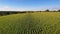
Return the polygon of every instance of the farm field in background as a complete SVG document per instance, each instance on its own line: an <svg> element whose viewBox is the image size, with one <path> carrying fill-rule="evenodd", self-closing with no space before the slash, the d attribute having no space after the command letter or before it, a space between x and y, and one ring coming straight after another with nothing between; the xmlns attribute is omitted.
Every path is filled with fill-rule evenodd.
<svg viewBox="0 0 60 34"><path fill-rule="evenodd" d="M60 34L60 12L36 12L34 13L30 13L16 14L12 14L14 15L11 14L12 15L0 16L0 34Z"/></svg>

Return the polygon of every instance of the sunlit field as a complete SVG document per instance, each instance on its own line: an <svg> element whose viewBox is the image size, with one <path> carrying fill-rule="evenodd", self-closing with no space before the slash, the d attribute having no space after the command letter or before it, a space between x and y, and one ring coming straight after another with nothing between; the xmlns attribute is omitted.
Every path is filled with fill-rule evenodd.
<svg viewBox="0 0 60 34"><path fill-rule="evenodd" d="M29 13L17 14L13 14L4 16L0 16L0 34L60 34L60 12L36 12L34 13Z"/></svg>

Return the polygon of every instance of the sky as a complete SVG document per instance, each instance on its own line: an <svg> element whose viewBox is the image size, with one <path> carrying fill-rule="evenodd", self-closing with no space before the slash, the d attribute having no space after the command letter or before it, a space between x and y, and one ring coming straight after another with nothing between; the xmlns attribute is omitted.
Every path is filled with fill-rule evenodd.
<svg viewBox="0 0 60 34"><path fill-rule="evenodd" d="M41 10L45 10L47 9L52 10L56 10L60 9L60 0L0 0L0 11L34 11L39 10L37 11Z"/></svg>

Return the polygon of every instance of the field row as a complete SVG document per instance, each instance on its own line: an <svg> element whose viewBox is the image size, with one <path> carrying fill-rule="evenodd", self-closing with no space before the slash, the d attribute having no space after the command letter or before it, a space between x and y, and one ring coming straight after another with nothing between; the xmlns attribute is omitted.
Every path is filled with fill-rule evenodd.
<svg viewBox="0 0 60 34"><path fill-rule="evenodd" d="M5 16L0 16L0 34L60 34L60 13L59 12L55 13L57 12L42 12L38 13L30 13L20 14L16 14Z"/></svg>

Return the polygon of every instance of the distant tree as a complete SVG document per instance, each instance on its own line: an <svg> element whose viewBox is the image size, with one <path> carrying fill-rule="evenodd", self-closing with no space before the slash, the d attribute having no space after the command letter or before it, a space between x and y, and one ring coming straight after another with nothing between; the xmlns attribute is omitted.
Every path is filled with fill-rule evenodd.
<svg viewBox="0 0 60 34"><path fill-rule="evenodd" d="M43 11L38 11L41 12Z"/></svg>
<svg viewBox="0 0 60 34"><path fill-rule="evenodd" d="M60 13L60 10L58 10L59 11Z"/></svg>
<svg viewBox="0 0 60 34"><path fill-rule="evenodd" d="M49 12L48 8L46 11L47 12Z"/></svg>
<svg viewBox="0 0 60 34"><path fill-rule="evenodd" d="M11 13L7 12L5 13L8 15Z"/></svg>

